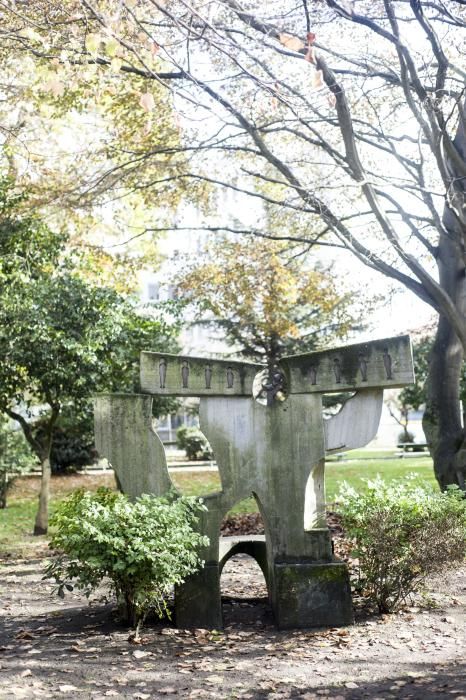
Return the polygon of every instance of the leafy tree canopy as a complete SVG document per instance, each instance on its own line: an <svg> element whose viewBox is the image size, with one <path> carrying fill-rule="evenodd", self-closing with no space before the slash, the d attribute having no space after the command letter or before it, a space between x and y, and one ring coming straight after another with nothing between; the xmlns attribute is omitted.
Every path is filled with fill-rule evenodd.
<svg viewBox="0 0 466 700"><path fill-rule="evenodd" d="M330 272L321 267L304 266L301 260L287 255L285 246L282 242L251 238L231 239L223 237L209 243L203 256L180 275L179 284L180 293L198 306L198 319L223 330L228 341L244 355L256 359L273 359L284 352L289 354L309 350L344 337L361 322L361 308L355 301L354 294L340 286Z"/></svg>
<svg viewBox="0 0 466 700"><path fill-rule="evenodd" d="M0 409L20 424L29 443L41 462L44 475L40 510L36 526L39 533L47 530L48 479L53 431L64 406L71 405L78 411L89 407L89 400L96 392L114 388L115 382L120 390L134 386L136 357L141 349L160 349L159 342L165 350L176 349L176 325L160 316L153 318L140 316L129 299L108 288L94 285L80 275L80 263L75 268L73 258L66 254L64 238L58 238L34 216L14 216L15 195L9 195L11 183L2 180L1 185L4 216L0 224L0 351L2 358L0 369ZM38 412L41 416L39 429L35 430Z"/></svg>

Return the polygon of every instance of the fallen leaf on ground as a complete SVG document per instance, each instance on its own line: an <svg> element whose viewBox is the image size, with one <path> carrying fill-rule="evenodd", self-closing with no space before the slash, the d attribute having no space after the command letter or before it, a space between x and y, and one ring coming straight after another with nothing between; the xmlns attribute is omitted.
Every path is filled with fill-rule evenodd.
<svg viewBox="0 0 466 700"><path fill-rule="evenodd" d="M205 678L205 680L209 683L218 684L222 684L224 679L222 678L224 677L216 675L212 675Z"/></svg>
<svg viewBox="0 0 466 700"><path fill-rule="evenodd" d="M152 655L152 652L145 651L141 650L135 650L132 654L134 658L139 659L147 657Z"/></svg>

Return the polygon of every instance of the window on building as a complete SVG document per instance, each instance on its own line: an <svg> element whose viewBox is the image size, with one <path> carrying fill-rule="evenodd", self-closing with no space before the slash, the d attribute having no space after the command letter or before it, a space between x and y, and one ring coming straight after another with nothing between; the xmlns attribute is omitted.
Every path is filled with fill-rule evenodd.
<svg viewBox="0 0 466 700"><path fill-rule="evenodd" d="M151 300L155 301L159 299L159 285L156 283L148 283L147 288L147 295L149 300Z"/></svg>

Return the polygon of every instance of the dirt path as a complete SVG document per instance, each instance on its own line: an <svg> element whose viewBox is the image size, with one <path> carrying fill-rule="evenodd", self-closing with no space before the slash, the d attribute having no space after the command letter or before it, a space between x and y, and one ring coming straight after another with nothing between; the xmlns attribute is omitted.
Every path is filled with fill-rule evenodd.
<svg viewBox="0 0 466 700"><path fill-rule="evenodd" d="M415 608L402 614L363 621L350 628L336 630L279 632L275 630L265 595L265 585L257 565L247 557L241 556L229 561L223 576L225 628L223 632L181 631L160 623L146 626L143 645L135 646L127 642L128 632L114 621L112 606L71 594L62 602L54 595L49 583L41 581L43 560L25 560L4 564L0 573L0 698L72 698L102 700L110 697L141 699L172 697L189 698L249 698L253 699L304 698L358 699L363 698L451 698L466 700L465 629L466 569L452 574L441 584L445 594L434 596L438 607L427 610Z"/></svg>

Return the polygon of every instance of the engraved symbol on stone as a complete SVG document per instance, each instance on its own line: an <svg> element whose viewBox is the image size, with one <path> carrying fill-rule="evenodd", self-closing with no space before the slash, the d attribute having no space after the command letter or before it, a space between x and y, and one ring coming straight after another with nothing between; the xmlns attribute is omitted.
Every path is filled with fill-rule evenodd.
<svg viewBox="0 0 466 700"><path fill-rule="evenodd" d="M188 388L189 368L188 362L184 361L181 369L182 383L182 388Z"/></svg>
<svg viewBox="0 0 466 700"><path fill-rule="evenodd" d="M234 378L234 373L231 367L228 367L226 372L227 384L227 388L233 388Z"/></svg>
<svg viewBox="0 0 466 700"><path fill-rule="evenodd" d="M159 363L159 370L160 388L163 389L165 388L165 384L167 368L167 364L166 359L162 358Z"/></svg>
<svg viewBox="0 0 466 700"><path fill-rule="evenodd" d="M361 352L359 355L359 368L361 373L362 379L362 381L367 381L367 362L363 354Z"/></svg>
<svg viewBox="0 0 466 700"><path fill-rule="evenodd" d="M205 379L206 389L210 389L211 387L212 369L211 365L206 365L205 370Z"/></svg>
<svg viewBox="0 0 466 700"><path fill-rule="evenodd" d="M317 383L317 372L315 367L310 367L309 370L309 374L311 382L311 385L316 385Z"/></svg>
<svg viewBox="0 0 466 700"><path fill-rule="evenodd" d="M392 360L390 354L388 353L388 349L385 349L383 353L383 360L386 373L386 378L390 380L391 379L393 379L392 374Z"/></svg>
<svg viewBox="0 0 466 700"><path fill-rule="evenodd" d="M336 383L341 383L341 368L340 361L337 357L334 360L334 365L333 370L334 368L335 379Z"/></svg>

